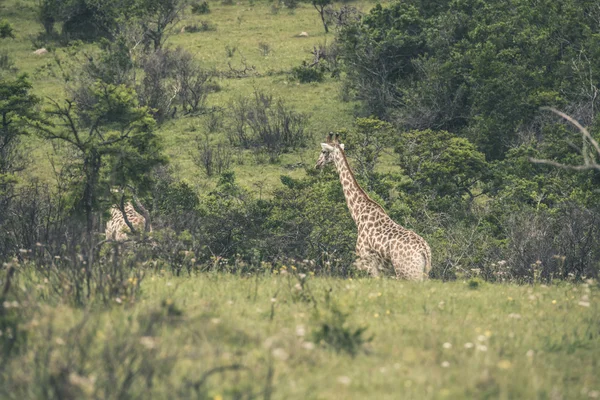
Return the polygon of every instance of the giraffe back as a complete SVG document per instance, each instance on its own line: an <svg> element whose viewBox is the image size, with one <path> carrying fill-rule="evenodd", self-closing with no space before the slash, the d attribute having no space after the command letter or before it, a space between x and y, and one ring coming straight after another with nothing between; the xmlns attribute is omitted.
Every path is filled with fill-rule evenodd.
<svg viewBox="0 0 600 400"><path fill-rule="evenodd" d="M121 211L116 205L111 208L111 217L106 225L105 234L107 240L122 241L127 240L130 230L125 220ZM144 217L136 211L131 202L125 204L124 210L128 220L134 228L139 231L143 231L145 227L146 222Z"/></svg>

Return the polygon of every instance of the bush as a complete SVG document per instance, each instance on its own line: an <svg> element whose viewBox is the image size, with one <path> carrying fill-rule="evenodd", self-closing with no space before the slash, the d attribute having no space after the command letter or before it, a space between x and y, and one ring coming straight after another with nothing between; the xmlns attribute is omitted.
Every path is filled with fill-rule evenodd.
<svg viewBox="0 0 600 400"><path fill-rule="evenodd" d="M217 29L216 25L208 21L200 21L200 25L195 24L193 25L187 25L183 28L186 33L206 32L209 31L216 31Z"/></svg>
<svg viewBox="0 0 600 400"><path fill-rule="evenodd" d="M0 23L0 37L1 39L8 38L15 38L14 32L14 28L12 26L9 22L5 20L1 20Z"/></svg>
<svg viewBox="0 0 600 400"><path fill-rule="evenodd" d="M54 34L54 26L59 18L60 6L57 0L40 0L38 4L37 17L38 22L42 25L47 36Z"/></svg>
<svg viewBox="0 0 600 400"><path fill-rule="evenodd" d="M489 166L483 154L477 150L475 146L465 138L461 138L444 131L409 131L402 135L395 146L395 151L398 155L398 161L409 178L403 186L403 190L418 197L428 197L432 200L428 208L443 212L466 210L475 199L485 193L480 185L490 179Z"/></svg>
<svg viewBox="0 0 600 400"><path fill-rule="evenodd" d="M300 3L300 0L279 0L279 2L292 11L296 9Z"/></svg>
<svg viewBox="0 0 600 400"><path fill-rule="evenodd" d="M319 82L323 81L324 77L324 72L317 67L310 67L305 62L300 66L294 67L292 70L292 76L296 79L301 83Z"/></svg>
<svg viewBox="0 0 600 400"><path fill-rule="evenodd" d="M312 342L324 344L338 352L344 352L355 357L364 345L372 340L372 338L365 338L364 335L367 329L366 327L360 327L356 328L348 326L347 320L348 314L341 311L335 306L332 305L328 316L319 323L317 328L312 333Z"/></svg>
<svg viewBox="0 0 600 400"><path fill-rule="evenodd" d="M94 303L109 304L115 302L117 298L133 302L137 297L144 274L140 266L150 255L148 248L144 243L128 246L116 245L112 249L101 242L90 249L86 244L85 225L77 215L72 215L72 200L60 187L56 193L41 185L31 185L20 190L16 199L10 205L10 212L20 216L3 221L3 228L10 232L9 241L0 255L3 259L18 255L15 267L22 273L41 281L46 280L53 291L49 295L56 299L75 306L84 306Z"/></svg>
<svg viewBox="0 0 600 400"><path fill-rule="evenodd" d="M192 154L192 158L197 167L203 170L207 177L211 177L215 174L220 175L225 172L228 171L232 163L233 153L231 149L223 143L211 144L207 134L204 139L196 138L196 151Z"/></svg>
<svg viewBox="0 0 600 400"><path fill-rule="evenodd" d="M145 75L141 83L138 87L141 103L155 110L154 117L160 121L176 117L178 104L185 115L200 111L204 106L207 96L214 89L210 84L213 73L200 67L195 61L190 53L179 48L175 50L159 50L146 57L142 64Z"/></svg>
<svg viewBox="0 0 600 400"><path fill-rule="evenodd" d="M192 3L191 8L192 15L193 14L199 14L201 15L210 13L210 9L209 5L207 1L204 1L200 2L196 2Z"/></svg>
<svg viewBox="0 0 600 400"><path fill-rule="evenodd" d="M271 162L277 161L280 155L285 152L306 146L311 136L306 127L308 119L307 115L294 112L281 100L274 100L272 96L256 90L251 98L239 98L230 104L231 120L231 132L228 137L232 144L248 148L259 149L267 153Z"/></svg>
<svg viewBox="0 0 600 400"><path fill-rule="evenodd" d="M361 19L343 26L337 39L346 71L345 81L353 90L355 97L363 101L366 113L397 122L403 129L427 129L444 130L470 139L489 160L502 159L523 133L543 136L542 126L536 123L539 107L547 105L557 106L568 105L591 117L589 110L597 108L597 100L589 101L588 82L597 88L598 65L596 36L598 32L597 11L589 12L587 2L571 1L560 4L547 0L533 4L525 0L518 0L515 4L497 3L434 2L425 4L421 1L409 0L374 7ZM556 42L555 37L568 38L565 45ZM523 29L531 30L529 35L519 35ZM589 108L581 104L596 104Z"/></svg>

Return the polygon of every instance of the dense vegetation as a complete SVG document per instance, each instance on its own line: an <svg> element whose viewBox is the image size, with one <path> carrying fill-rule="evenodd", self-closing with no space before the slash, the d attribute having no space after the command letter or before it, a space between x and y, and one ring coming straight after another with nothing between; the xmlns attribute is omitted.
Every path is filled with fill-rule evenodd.
<svg viewBox="0 0 600 400"><path fill-rule="evenodd" d="M600 257L599 205L595 191L599 178L597 170L572 171L529 162L532 157L573 165L588 163L595 150L572 126L540 106L559 107L588 127L597 138L598 23L600 12L593 1L553 2L407 2L376 6L362 16L352 5L323 5L321 15L335 31L335 41L314 47L313 60L276 72L300 83L326 80L341 85L344 99L358 99L354 124L340 127L360 182L396 220L424 235L434 248L434 276L447 279L476 270L487 279L544 279L597 276ZM1 197L2 257L5 261L41 242L49 258L96 248L107 208L116 201L110 188L132 188L150 208L158 240L175 240L179 249L193 253L194 269L206 269L212 258L243 259L250 269L288 257L313 261L315 270L349 274L355 233L334 174L315 175L305 155L301 155L306 174L285 175L267 192L252 190L234 174L263 165L279 165L286 154L304 154L302 149L317 142L324 132L316 130L309 113L298 111L281 96L255 88L249 95L232 97L225 107L210 105L224 78L241 80L262 74L242 56L243 70L228 62L229 70L205 66L184 47L169 46L169 38L191 9L197 15L209 14L211 6L173 1L42 2L33 7L43 30L31 39L54 50L54 60L37 71L64 83L64 94L41 101L30 78L16 70L7 53L2 74ZM207 176L211 189L198 192L188 182L177 179L166 165L164 138L169 123L180 119L204 121L202 127L188 147L193 148L194 174ZM33 139L54 145L54 183L28 181L25 148ZM3 43L16 40L8 22ZM258 46L264 57L271 53L270 45L262 42ZM151 257L171 259L155 247ZM227 58L242 50L226 46ZM182 32L195 30L194 25L184 25Z"/></svg>

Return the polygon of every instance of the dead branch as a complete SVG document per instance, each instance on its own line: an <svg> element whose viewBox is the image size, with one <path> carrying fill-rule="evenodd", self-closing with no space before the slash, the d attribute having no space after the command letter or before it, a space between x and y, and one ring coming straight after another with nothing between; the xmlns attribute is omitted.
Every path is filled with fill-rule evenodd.
<svg viewBox="0 0 600 400"><path fill-rule="evenodd" d="M596 157L600 157L600 144L592 136L586 128L582 126L579 122L570 116L552 107L544 107L541 109L549 110L563 118L575 126L582 135L583 147L580 151L584 159L584 163L580 165L570 165L550 160L538 159L530 157L529 160L534 163L541 164L550 165L555 167L579 171L595 169L600 171L600 164L596 161ZM591 144L596 154L589 154L586 150L586 143Z"/></svg>

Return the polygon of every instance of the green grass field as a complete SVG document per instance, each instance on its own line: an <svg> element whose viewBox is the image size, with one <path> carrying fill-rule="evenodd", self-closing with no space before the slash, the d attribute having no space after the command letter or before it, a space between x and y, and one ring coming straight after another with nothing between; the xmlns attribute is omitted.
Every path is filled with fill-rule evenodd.
<svg viewBox="0 0 600 400"><path fill-rule="evenodd" d="M328 131L352 127L354 103L341 101L341 81L328 77L323 83L301 84L291 79L290 70L305 60L311 60L313 46L334 41L334 33L325 34L318 15L310 4L301 3L293 12L280 6L275 14L272 2L240 2L234 5L224 5L213 0L210 4L211 13L206 15L193 15L189 12L172 30L166 46L183 48L190 51L203 66L225 72L229 70L229 64L236 69L243 69L242 59L255 68L254 72L241 79L221 77L214 79L222 89L208 97L206 106L227 109L231 101L239 97L251 95L256 88L283 100L296 111L310 114L308 128L314 139L314 146L284 156L279 164L257 164L246 154L244 164L235 164L233 168L241 185L255 191L259 183L265 193L278 186L280 174L303 175L303 170L290 171L285 165L301 163L312 164L319 150L318 144ZM56 99L62 97L64 83L42 70L44 66L53 64L53 54L63 54L63 48L55 47L45 56L35 56L32 40L43 28L35 20L35 0L9 0L0 5L3 16L15 27L16 39L5 39L0 44L10 55L19 71L29 73L36 95ZM158 132L163 139L166 153L174 170L180 178L201 189L214 186L214 180L207 179L193 163L191 155L195 137L204 135L206 116L191 116L169 121L159 127ZM50 162L55 156L50 146L32 137L29 142L33 161L25 175L27 179L52 180ZM213 31L190 33L181 32L182 27L197 24L207 20L217 28ZM359 2L351 4L362 10L369 10L375 3ZM213 136L213 140L225 140L226 125L222 131ZM296 37L302 31L309 32L309 37ZM260 45L269 47L268 55L261 49ZM227 53L226 48L235 50L230 58Z"/></svg>
<svg viewBox="0 0 600 400"><path fill-rule="evenodd" d="M231 399L269 398L278 399L460 399L464 398L517 399L573 399L596 398L600 391L600 323L598 284L542 286L525 286L436 282L410 283L386 279L343 279L307 277L299 287L300 278L293 274L244 276L208 273L184 278L161 274L144 277L142 295L135 303L119 297L110 309L75 309L55 301L50 288L42 282L30 286L23 308L28 308L27 345L1 369L4 385L0 391L2 399L49 398L62 389L64 398L194 398ZM315 336L326 323L329 328L328 335ZM353 340L351 334L361 327L367 329ZM47 305L32 307L36 300L45 299ZM347 316L336 320L336 311Z"/></svg>

